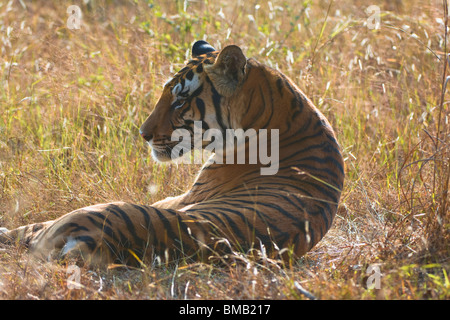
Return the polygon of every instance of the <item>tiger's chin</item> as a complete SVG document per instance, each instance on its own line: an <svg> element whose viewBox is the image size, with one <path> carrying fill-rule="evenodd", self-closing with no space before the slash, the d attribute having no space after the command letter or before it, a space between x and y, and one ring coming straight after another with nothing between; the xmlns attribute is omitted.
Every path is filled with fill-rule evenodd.
<svg viewBox="0 0 450 320"><path fill-rule="evenodd" d="M153 148L151 153L153 160L155 160L157 162L168 162L172 161L172 158L168 155L164 153L162 153L154 149Z"/></svg>
<svg viewBox="0 0 450 320"><path fill-rule="evenodd" d="M171 148L165 148L163 149L152 147L152 151L151 153L153 160L155 160L157 162L170 162L174 160L172 156Z"/></svg>
<svg viewBox="0 0 450 320"><path fill-rule="evenodd" d="M175 161L180 158L184 155L184 150L180 150L177 152L173 152L173 146L169 145L155 145L149 144L152 150L151 154L153 159L158 162L162 163L163 162L170 162Z"/></svg>

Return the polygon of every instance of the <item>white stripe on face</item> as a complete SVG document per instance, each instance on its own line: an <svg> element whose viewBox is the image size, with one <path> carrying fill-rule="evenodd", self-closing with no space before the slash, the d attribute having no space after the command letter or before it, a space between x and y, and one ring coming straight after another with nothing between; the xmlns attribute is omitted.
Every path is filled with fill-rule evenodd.
<svg viewBox="0 0 450 320"><path fill-rule="evenodd" d="M199 88L201 84L199 78L198 74L194 74L192 80L185 79L184 83L184 87L181 83L179 83L173 87L172 92L172 96L173 94L175 101L178 97L178 95L182 94L186 97L192 94L195 90Z"/></svg>

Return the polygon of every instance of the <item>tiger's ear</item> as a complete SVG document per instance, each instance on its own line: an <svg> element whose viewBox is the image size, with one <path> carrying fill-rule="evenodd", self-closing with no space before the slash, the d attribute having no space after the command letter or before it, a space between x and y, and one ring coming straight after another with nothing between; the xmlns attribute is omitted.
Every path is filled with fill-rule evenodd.
<svg viewBox="0 0 450 320"><path fill-rule="evenodd" d="M205 67L205 69L214 86L219 93L224 96L231 96L242 82L245 76L247 59L240 48L235 45L228 45L219 54L214 64Z"/></svg>
<svg viewBox="0 0 450 320"><path fill-rule="evenodd" d="M195 42L192 48L192 58L196 58L196 57L207 53L210 52L216 51L217 50L213 47L207 42L203 40L200 40Z"/></svg>

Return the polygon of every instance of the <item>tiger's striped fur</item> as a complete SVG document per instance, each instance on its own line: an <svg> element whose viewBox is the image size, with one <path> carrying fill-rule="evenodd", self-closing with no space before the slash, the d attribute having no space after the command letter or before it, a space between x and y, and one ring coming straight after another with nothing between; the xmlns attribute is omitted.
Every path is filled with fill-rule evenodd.
<svg viewBox="0 0 450 320"><path fill-rule="evenodd" d="M330 125L322 114L291 80L283 74L252 59L246 58L238 46L228 46L219 52L204 41L197 41L192 49L193 59L164 86L163 92L152 113L141 127L140 134L151 144L153 157L160 161L168 161L174 142L170 141L171 133L178 128L184 128L192 132L194 121L202 121L203 129L214 128L222 131L234 128L279 129L279 169L275 175L261 176L260 171L262 164L218 164L211 160L204 164L191 188L181 196L166 199L149 206L121 202L95 205L73 211L53 221L33 224L0 233L0 243L22 242L37 256L46 259L80 256L89 264L102 265L115 262L131 264L144 259L158 256L171 261L180 258L206 259L212 254L222 254L232 249L245 252L263 245L268 255L276 255L284 247L298 257L310 250L325 234L331 226L336 212L344 180L344 166L340 148Z"/></svg>

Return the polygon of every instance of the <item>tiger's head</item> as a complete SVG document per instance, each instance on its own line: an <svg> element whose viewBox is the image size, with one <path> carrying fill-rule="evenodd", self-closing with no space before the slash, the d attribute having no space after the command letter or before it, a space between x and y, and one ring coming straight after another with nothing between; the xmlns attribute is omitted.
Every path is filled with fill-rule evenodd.
<svg viewBox="0 0 450 320"><path fill-rule="evenodd" d="M194 43L192 50L192 60L164 85L163 91L153 111L140 128L140 134L148 142L152 149L152 156L159 162L174 160L172 150L180 142L171 140L172 134L176 129L185 129L190 132L191 146L194 147L194 122L202 124L202 131L209 129L217 129L223 132L227 129L239 125L233 124L229 114L234 112L229 109L229 103L233 96L239 89L245 77L246 71L247 59L240 48L234 45L227 46L219 52L205 41L201 40ZM202 141L203 148L212 141Z"/></svg>

